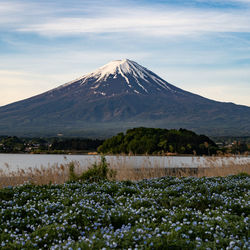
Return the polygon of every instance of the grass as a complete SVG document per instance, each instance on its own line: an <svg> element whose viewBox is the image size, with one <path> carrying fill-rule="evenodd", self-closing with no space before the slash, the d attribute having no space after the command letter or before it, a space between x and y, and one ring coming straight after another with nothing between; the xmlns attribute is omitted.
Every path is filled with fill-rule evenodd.
<svg viewBox="0 0 250 250"><path fill-rule="evenodd" d="M145 161L140 168L135 168L123 158L119 158L116 162L110 162L109 170L111 169L110 173L105 172L104 175L107 175L107 179L113 179L121 181L126 180L136 181L146 179L157 178L167 176L185 177L192 176L201 177L205 176L209 177L216 176L221 176L236 175L240 173L245 173L250 174L250 162L245 160L241 161L236 158L214 157L207 157L198 168L187 168L186 166L182 166L179 168L161 168L162 165L160 161L161 158L157 158L153 163L149 161L149 158L145 158ZM89 179L88 177L89 173L85 172L88 170L88 166L84 166L77 162L72 162L67 165L55 165L48 167L34 168L30 168L27 170L19 170L15 172L8 173L0 169L0 187L13 186L29 183L40 185L53 183L54 184L62 184L69 180L71 175L70 168L74 170L75 177L82 179ZM104 168L100 171L100 167L99 163L95 163L95 168L89 171L95 171L90 174L96 178L100 178L96 175L102 171L108 171L103 163ZM10 168L7 164L6 169Z"/></svg>

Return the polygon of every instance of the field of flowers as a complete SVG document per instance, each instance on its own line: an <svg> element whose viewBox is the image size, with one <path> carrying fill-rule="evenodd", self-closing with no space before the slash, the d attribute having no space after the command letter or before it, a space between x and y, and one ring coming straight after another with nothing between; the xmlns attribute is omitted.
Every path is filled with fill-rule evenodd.
<svg viewBox="0 0 250 250"><path fill-rule="evenodd" d="M135 182L127 181L102 181L98 183L78 182L72 182L59 185L47 185L41 186L25 185L0 189L0 249L128 249L192 249L196 248L207 249L250 249L249 221L250 201L249 196L250 176L241 175L224 177L202 178L190 177L184 178L166 177Z"/></svg>

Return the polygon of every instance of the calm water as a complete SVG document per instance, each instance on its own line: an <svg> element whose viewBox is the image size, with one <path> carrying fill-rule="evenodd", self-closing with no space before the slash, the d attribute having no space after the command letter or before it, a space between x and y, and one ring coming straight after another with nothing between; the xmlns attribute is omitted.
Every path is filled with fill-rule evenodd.
<svg viewBox="0 0 250 250"><path fill-rule="evenodd" d="M216 158L217 165L224 164L228 162L233 161L239 163L249 163L250 167L250 157L218 157L214 158L208 157L195 157L157 156L106 156L107 161L112 166L116 166L123 167L121 166L132 167L164 167L169 168L192 167L206 167L211 165L211 160L214 162ZM19 169L22 169L46 167L52 166L56 164L60 165L62 164L66 164L72 161L78 162L81 166L88 167L95 162L97 162L100 160L100 156L88 155L49 155L17 154L0 154L0 170L7 172L15 171Z"/></svg>

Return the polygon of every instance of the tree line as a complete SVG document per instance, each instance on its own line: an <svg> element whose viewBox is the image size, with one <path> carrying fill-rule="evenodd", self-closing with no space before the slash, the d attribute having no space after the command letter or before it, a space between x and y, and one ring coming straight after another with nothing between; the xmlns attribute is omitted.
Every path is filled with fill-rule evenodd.
<svg viewBox="0 0 250 250"><path fill-rule="evenodd" d="M0 153L20 153L31 152L38 153L42 152L47 153L63 153L63 151L97 151L97 148L102 144L104 140L95 139L79 138L21 138L14 136L0 136Z"/></svg>
<svg viewBox="0 0 250 250"><path fill-rule="evenodd" d="M70 153L81 153L97 151L103 154L122 154L120 153L129 154L186 154L209 155L215 154L219 152L222 154L240 154L250 152L250 137L244 137L240 138L236 137L228 137L224 138L220 137L211 139L204 135L198 135L191 131L184 129L170 129L144 128L139 128L130 129L125 133L120 133L113 137L105 140L82 138L65 138L61 137L43 138L21 138L14 136L0 136L0 153ZM217 144L215 144L213 140L216 140Z"/></svg>

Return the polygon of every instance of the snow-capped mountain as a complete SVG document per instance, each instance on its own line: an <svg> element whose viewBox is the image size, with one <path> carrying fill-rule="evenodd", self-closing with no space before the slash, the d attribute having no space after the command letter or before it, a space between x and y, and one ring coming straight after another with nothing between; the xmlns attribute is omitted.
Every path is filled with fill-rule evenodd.
<svg viewBox="0 0 250 250"><path fill-rule="evenodd" d="M69 135L100 136L110 135L131 127L141 126L162 127L166 128L181 127L210 134L236 134L240 129L242 133L250 133L250 108L230 103L224 103L213 101L180 89L164 80L148 69L131 60L126 59L113 61L86 75L44 93L25 100L10 104L0 108L0 134L52 135L61 132Z"/></svg>
<svg viewBox="0 0 250 250"><path fill-rule="evenodd" d="M118 60L112 61L96 70L78 79L65 84L51 91L53 92L66 87L84 89L85 93L101 96L111 97L112 96L124 94L138 94L147 95L159 93L162 93L166 91L183 93L185 92L170 84L149 70L135 62L127 59L122 60Z"/></svg>
<svg viewBox="0 0 250 250"><path fill-rule="evenodd" d="M96 94L100 93L100 94L109 96L112 95L119 94L124 91L125 93L146 94L150 94L165 91L165 90L174 92L178 90L173 86L169 84L158 76L152 72L133 61L126 59L124 60L119 60L113 61L107 64L95 71L85 76L81 80L81 85L83 85L94 80L90 89L94 90ZM106 89L109 93L102 92Z"/></svg>

